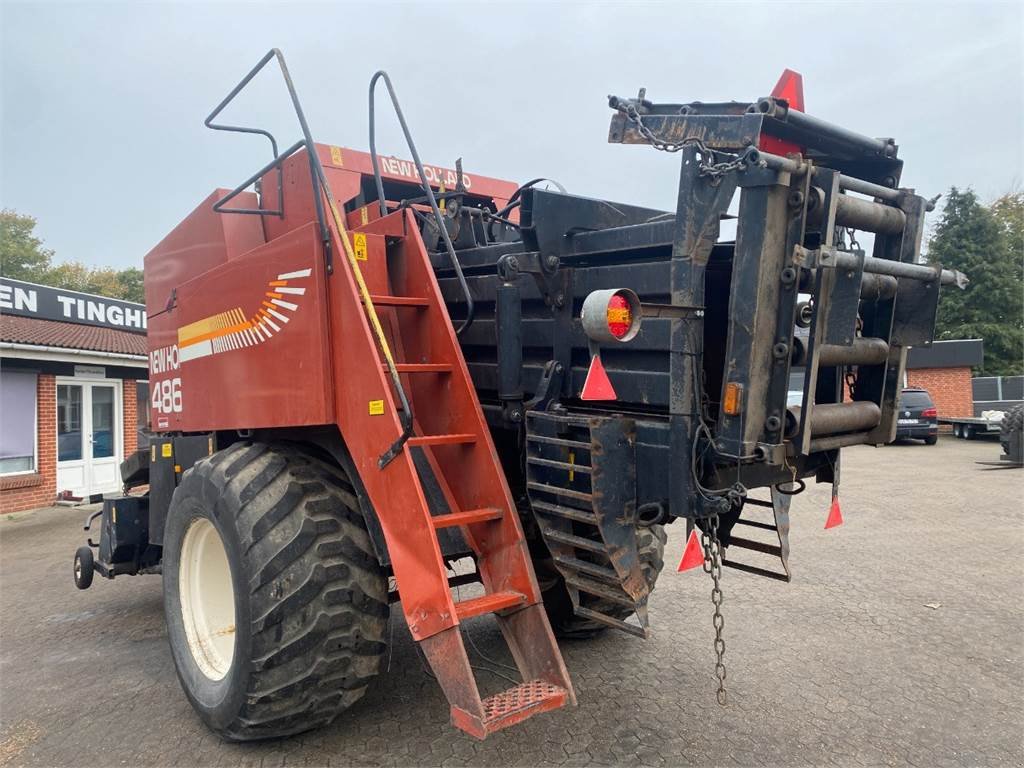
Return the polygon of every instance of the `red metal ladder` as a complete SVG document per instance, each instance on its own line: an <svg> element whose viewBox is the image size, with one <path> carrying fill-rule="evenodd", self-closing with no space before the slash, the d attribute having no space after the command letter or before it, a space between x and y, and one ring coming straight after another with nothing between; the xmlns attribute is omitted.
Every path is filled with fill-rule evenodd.
<svg viewBox="0 0 1024 768"><path fill-rule="evenodd" d="M361 323L376 357L376 375L354 376L346 384L353 398L370 397L395 367L410 406L415 428L396 457L381 468L378 458L388 446L361 440L362 417L351 419L343 435L375 507L386 539L404 615L450 704L453 724L479 738L543 712L575 702L574 692L544 610L519 518L434 273L411 210L401 210L365 225L349 236L333 201L328 199L333 219L334 242L344 250L350 300L361 301L368 323ZM481 697L458 623L484 613L494 614L524 682L487 698ZM438 531L457 527L474 555L485 594L456 601L450 591L447 568L441 556ZM387 242L386 255L380 249L369 259L364 246L358 259L351 243L365 234ZM393 441L400 438L401 418L393 418ZM389 391L386 403L397 402ZM432 494L423 485L429 478Z"/></svg>

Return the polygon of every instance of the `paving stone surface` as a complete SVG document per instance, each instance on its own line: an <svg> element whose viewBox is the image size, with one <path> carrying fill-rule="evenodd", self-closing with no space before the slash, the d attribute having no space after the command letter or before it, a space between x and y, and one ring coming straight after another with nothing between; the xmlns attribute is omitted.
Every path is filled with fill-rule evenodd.
<svg viewBox="0 0 1024 768"><path fill-rule="evenodd" d="M646 642L614 631L594 640L562 643L578 697L578 707L540 716L480 743L450 727L442 694L421 665L400 615L393 615L390 666L362 701L328 728L287 740L249 745L224 744L203 728L179 688L167 646L158 576L98 580L86 593L73 589L70 557L81 541L81 510L44 510L0 520L0 765L81 766L531 765L916 766L1024 765L1024 470L985 471L974 461L996 457L999 444L942 439L937 447L910 444L845 451L842 527L825 531L829 489L816 486L793 502L792 582L789 586L729 570L723 580L729 702L724 708L715 703L709 578L699 571L674 573L685 541L681 526L671 528L666 569L650 602L654 636ZM510 661L494 625L485 616L468 622L476 661Z"/></svg>

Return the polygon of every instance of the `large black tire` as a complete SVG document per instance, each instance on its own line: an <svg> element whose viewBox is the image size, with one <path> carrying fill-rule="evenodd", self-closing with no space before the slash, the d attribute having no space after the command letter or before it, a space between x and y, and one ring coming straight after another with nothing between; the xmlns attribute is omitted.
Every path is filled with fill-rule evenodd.
<svg viewBox="0 0 1024 768"><path fill-rule="evenodd" d="M566 584L549 554L545 557L535 558L534 563L546 611L553 630L557 637L571 639L586 639L597 635L610 628L606 625L576 616ZM663 555L667 536L661 524L637 528L637 543L639 556L647 583L652 591L664 564ZM625 621L632 613L629 608L593 595L580 593L582 606ZM593 562L610 568L609 559L591 553Z"/></svg>
<svg viewBox="0 0 1024 768"><path fill-rule="evenodd" d="M355 490L346 472L289 444L242 443L232 445L193 466L174 492L166 525L163 554L164 600L169 639L178 677L188 698L206 725L226 740L241 741L287 736L325 725L363 696L369 682L380 670L386 646L387 580L373 552ZM187 584L201 582L200 571L182 567L182 547L191 526L208 533L211 522L223 545L233 593L235 622L233 653L221 678L200 668L212 669L201 643L195 652L191 648L182 606L207 600L202 592L190 591ZM198 624L189 606L192 637Z"/></svg>
<svg viewBox="0 0 1024 768"><path fill-rule="evenodd" d="M1011 447L1015 445L1020 445L1020 441L1024 438L1024 403L1013 407L1006 412L1001 423L1000 434L1000 442L1004 453L1011 456Z"/></svg>

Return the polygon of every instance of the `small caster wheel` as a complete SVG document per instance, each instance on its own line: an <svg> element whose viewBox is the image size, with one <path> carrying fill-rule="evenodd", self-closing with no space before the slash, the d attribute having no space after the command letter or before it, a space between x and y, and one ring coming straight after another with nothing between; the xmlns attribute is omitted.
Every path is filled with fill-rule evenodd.
<svg viewBox="0 0 1024 768"><path fill-rule="evenodd" d="M82 590L87 589L92 583L94 572L94 563L93 554L91 548L87 546L83 546L76 551L74 559L74 579L76 587Z"/></svg>

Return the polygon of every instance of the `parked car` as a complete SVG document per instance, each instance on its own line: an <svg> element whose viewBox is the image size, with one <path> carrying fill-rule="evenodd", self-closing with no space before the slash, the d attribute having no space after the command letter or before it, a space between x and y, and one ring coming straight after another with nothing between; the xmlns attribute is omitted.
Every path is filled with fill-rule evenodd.
<svg viewBox="0 0 1024 768"><path fill-rule="evenodd" d="M926 390L918 388L907 388L902 390L900 397L897 414L897 426L896 439L921 439L928 445L936 444L938 436L937 410L929 394Z"/></svg>

